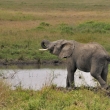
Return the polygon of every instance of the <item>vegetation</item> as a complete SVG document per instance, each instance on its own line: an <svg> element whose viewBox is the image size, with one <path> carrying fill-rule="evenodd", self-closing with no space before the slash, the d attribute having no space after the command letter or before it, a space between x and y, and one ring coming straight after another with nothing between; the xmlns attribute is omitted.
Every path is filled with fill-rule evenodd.
<svg viewBox="0 0 110 110"><path fill-rule="evenodd" d="M39 60L47 60L58 59L56 56L52 55L48 52L41 52L37 49L41 48L40 43L43 39L47 39L52 41L60 39L74 40L85 43L90 42L97 42L104 46L110 55L110 1L108 0L91 0L93 1L87 0L46 0L0 0L0 61L17 61L22 60L20 61ZM102 91L98 90L99 91L89 90L84 88L72 91L68 91L63 89L59 89L54 86L41 88L43 89L39 91L27 90L22 90L20 87L16 90L11 90L10 87L5 84L1 80L0 85L0 109L3 110L74 110L82 110L80 109L87 110L110 110L110 100L109 96ZM108 79L110 79L110 75L108 75ZM109 85L110 81L108 80ZM110 67L109 70L110 72Z"/></svg>
<svg viewBox="0 0 110 110"><path fill-rule="evenodd" d="M56 88L56 86L54 85L49 86L51 87L46 86L39 91L27 90L23 90L20 88L18 88L14 91L10 90L10 88L5 85L2 84L4 83L0 83L0 104L0 109L3 110L74 110L81 110L83 107L83 110L109 110L110 106L110 100L109 96L102 91L100 90L94 90L96 89L91 90L83 88L77 89L72 91L68 91L62 88Z"/></svg>
<svg viewBox="0 0 110 110"><path fill-rule="evenodd" d="M12 60L16 61L23 60L21 61L37 60L41 59L39 60L59 59L55 56L54 56L47 52L41 52L37 49L41 48L40 43L43 39L47 39L52 41L55 40L61 39L74 40L85 43L88 42L97 42L103 45L107 50L110 54L110 42L109 44L110 39L109 34L110 36L110 18L109 13L110 9L109 5L110 3L108 0L102 1L104 0L97 1L99 0L94 0L90 1L84 0L83 2L80 0L67 0L58 0L54 1L48 0L30 0L21 0L23 1L15 0L1 0L0 3L0 56L0 60L3 61L12 61Z"/></svg>

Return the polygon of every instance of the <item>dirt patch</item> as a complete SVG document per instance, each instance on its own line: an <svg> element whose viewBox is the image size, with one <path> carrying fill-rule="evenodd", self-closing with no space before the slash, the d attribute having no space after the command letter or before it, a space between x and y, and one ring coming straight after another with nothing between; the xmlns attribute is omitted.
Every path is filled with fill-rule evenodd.
<svg viewBox="0 0 110 110"><path fill-rule="evenodd" d="M63 60L42 60L38 59L40 60L24 60L26 61L20 60L14 60L8 61L4 60L0 60L0 65L27 65L40 64L50 64L57 65L62 64L67 62Z"/></svg>

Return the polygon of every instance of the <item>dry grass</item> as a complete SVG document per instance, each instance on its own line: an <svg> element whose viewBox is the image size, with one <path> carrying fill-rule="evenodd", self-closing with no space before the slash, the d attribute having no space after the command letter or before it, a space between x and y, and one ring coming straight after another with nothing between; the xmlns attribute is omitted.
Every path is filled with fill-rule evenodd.
<svg viewBox="0 0 110 110"><path fill-rule="evenodd" d="M4 11L4 13L6 13L10 15L12 14L12 15L9 20L8 16L6 16L6 18L3 18L0 23L2 27L7 27L7 23L11 26L12 24L12 27L15 22L15 29L16 28L20 28L19 25L22 24L21 26L23 29L23 27L25 28L29 26L31 27L37 25L41 22L44 21L49 23L53 25L60 24L60 23L75 24L79 24L83 22L90 21L97 21L110 22L109 20L110 18L110 11L80 11L68 10L64 11L58 10L51 10L47 12L48 11L32 12L33 11L27 12L23 11L21 12L17 11L13 11L9 10L10 11ZM31 17L29 21L29 18L20 19L22 17L23 15L26 16L28 15L32 17L32 19ZM15 16L20 13L22 13L17 17L19 18L18 20L16 17L14 21L13 15L14 17ZM4 16L1 13L0 11L1 16ZM5 21L5 22L2 21L6 20ZM12 22L13 20L14 22ZM12 21L11 20L12 18Z"/></svg>
<svg viewBox="0 0 110 110"><path fill-rule="evenodd" d="M61 32L62 30L58 27L62 24L68 24L67 28L76 27L80 24L82 24L88 21L102 22L107 23L105 24L110 23L110 6L109 8L110 1L106 0L105 1L101 0L91 0L93 1L84 0L83 2L80 0L67 0L58 0L54 1L48 0L20 0L22 1L16 0L1 0L0 3L0 49L1 47L0 59L6 59L4 60L11 59L20 59L18 58L27 59L38 59L45 56L46 55L47 57L47 53L43 56L37 51L40 47L40 42L44 39L54 40L63 39L71 39L76 40L82 42L86 42L95 41L100 43L104 46L105 46L107 50L110 50L108 45L109 41L109 33L87 33L89 32L84 33L80 33L80 30L76 32L75 31L71 34L65 33L67 34ZM50 25L47 27L43 27L39 25L43 22L47 23ZM69 31L69 33L71 33L69 29L65 31ZM48 54L49 58L52 56Z"/></svg>
<svg viewBox="0 0 110 110"><path fill-rule="evenodd" d="M5 83L4 82L1 78L0 81L0 108L8 106L7 105L7 101L6 101L8 98L10 94L10 90L9 86Z"/></svg>

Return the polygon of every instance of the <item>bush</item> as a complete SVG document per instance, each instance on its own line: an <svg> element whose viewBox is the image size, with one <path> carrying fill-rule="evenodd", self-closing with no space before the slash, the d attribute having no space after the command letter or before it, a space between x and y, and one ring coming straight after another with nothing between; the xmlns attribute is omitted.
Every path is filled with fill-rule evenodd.
<svg viewBox="0 0 110 110"><path fill-rule="evenodd" d="M61 34L71 34L72 36L73 32L73 27L63 23L64 24L60 24L59 28L61 32Z"/></svg>
<svg viewBox="0 0 110 110"><path fill-rule="evenodd" d="M109 24L102 22L98 22L91 21L84 23L79 25L79 26L76 27L76 30L80 32L84 32L85 34L85 32L90 33L106 33L110 31L110 24Z"/></svg>

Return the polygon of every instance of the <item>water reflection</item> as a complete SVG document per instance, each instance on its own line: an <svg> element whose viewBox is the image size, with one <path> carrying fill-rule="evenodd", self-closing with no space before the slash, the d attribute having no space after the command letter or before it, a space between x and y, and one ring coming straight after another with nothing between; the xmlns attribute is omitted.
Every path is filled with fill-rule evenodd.
<svg viewBox="0 0 110 110"><path fill-rule="evenodd" d="M43 69L22 69L10 70L12 69L6 70L2 70L2 73L4 73L4 80L5 78L7 82L11 84L13 89L18 86L22 86L20 87L24 88L32 89L36 90L41 89L44 85L48 85L54 83L52 84L57 84L57 86L65 87L66 79L66 69L51 69L45 68Z"/></svg>
<svg viewBox="0 0 110 110"><path fill-rule="evenodd" d="M62 87L66 87L66 80L67 72L66 67L65 65L61 66L54 66L50 65L50 66L48 65L49 68L47 68L47 67L43 65L39 68L35 67L37 66L31 67L33 66L28 66L28 68L24 67L23 66L19 68L17 67L9 67L5 68L5 67L0 69L0 73L4 75L1 76L5 79L5 81L11 84L12 85L12 89L14 89L18 86L20 86L25 89L31 89L38 90L42 88L43 86L52 84L56 84L58 86ZM88 86L93 86L93 87L97 86L97 81L96 83L92 77L91 77L90 73L85 73L81 71L77 70L75 74L75 86L78 86L79 87L83 85Z"/></svg>

